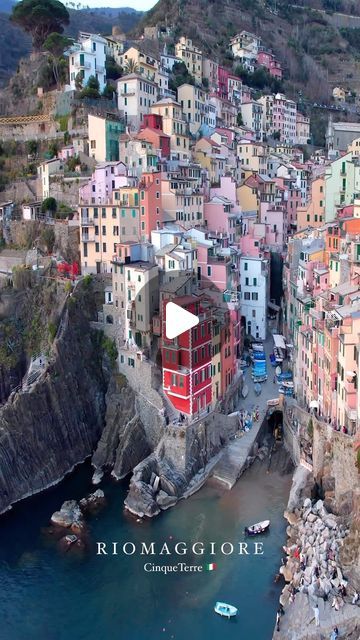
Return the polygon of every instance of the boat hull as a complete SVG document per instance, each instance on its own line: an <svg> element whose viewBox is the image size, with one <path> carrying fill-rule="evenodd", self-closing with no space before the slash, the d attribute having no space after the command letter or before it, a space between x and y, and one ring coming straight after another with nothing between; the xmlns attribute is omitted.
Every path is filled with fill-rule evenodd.
<svg viewBox="0 0 360 640"><path fill-rule="evenodd" d="M238 611L239 610L235 607L226 603L218 602L217 601L214 607L214 611L219 615L223 617L225 617L229 619L236 616Z"/></svg>

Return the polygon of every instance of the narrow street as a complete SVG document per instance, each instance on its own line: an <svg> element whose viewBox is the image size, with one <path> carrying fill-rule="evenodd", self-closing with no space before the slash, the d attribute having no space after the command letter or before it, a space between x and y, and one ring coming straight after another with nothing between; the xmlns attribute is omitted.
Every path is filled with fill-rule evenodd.
<svg viewBox="0 0 360 640"><path fill-rule="evenodd" d="M212 475L216 479L224 484L230 489L232 488L241 474L255 442L267 411L267 400L278 397L278 391L279 387L274 381L274 369L271 365L269 358L273 348L273 339L271 334L264 343L264 347L266 355L268 379L261 385L262 389L260 396L256 396L254 389L254 384L251 377L251 366L246 369L244 381L250 390L246 399L242 398L237 408L239 411L244 410L252 412L256 405L259 409L260 415L258 423L254 421L251 429L237 437L224 448L223 454L220 460L217 464Z"/></svg>

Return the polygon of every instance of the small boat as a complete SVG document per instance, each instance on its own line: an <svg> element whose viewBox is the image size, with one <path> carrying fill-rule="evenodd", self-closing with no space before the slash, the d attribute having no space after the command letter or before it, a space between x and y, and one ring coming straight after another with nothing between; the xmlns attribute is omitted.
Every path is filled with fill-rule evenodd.
<svg viewBox="0 0 360 640"><path fill-rule="evenodd" d="M287 380L292 380L293 376L292 372L289 371L283 372L280 371L280 374L276 373L277 376L280 381Z"/></svg>
<svg viewBox="0 0 360 640"><path fill-rule="evenodd" d="M247 368L249 366L247 362L245 361L247 360L240 360L240 368Z"/></svg>
<svg viewBox="0 0 360 640"><path fill-rule="evenodd" d="M252 350L255 352L264 352L264 348L262 344L252 343Z"/></svg>
<svg viewBox="0 0 360 640"><path fill-rule="evenodd" d="M241 392L243 398L245 399L247 397L249 390L248 386L246 385L244 385Z"/></svg>
<svg viewBox="0 0 360 640"><path fill-rule="evenodd" d="M265 375L253 375L252 378L254 383L261 383L266 382L267 378L267 375L263 374Z"/></svg>
<svg viewBox="0 0 360 640"><path fill-rule="evenodd" d="M282 383L283 386L287 388L293 389L294 388L294 384L293 381L287 380L283 380Z"/></svg>
<svg viewBox="0 0 360 640"><path fill-rule="evenodd" d="M287 387L283 385L282 384L279 388L279 393L284 395L287 396L293 397L294 395L294 391L293 387Z"/></svg>
<svg viewBox="0 0 360 640"><path fill-rule="evenodd" d="M254 386L254 390L256 395L259 396L261 393L261 385L259 383L255 383Z"/></svg>
<svg viewBox="0 0 360 640"><path fill-rule="evenodd" d="M279 403L280 402L278 398L273 398L275 399L271 399L267 401L267 406L273 407L271 406L277 406Z"/></svg>
<svg viewBox="0 0 360 640"><path fill-rule="evenodd" d="M270 525L270 520L266 520L252 525L248 527L245 527L245 534L251 536L257 535L265 532L269 529Z"/></svg>
<svg viewBox="0 0 360 640"><path fill-rule="evenodd" d="M214 609L214 611L220 615L229 619L237 615L238 609L235 607L229 604L221 602L216 602Z"/></svg>

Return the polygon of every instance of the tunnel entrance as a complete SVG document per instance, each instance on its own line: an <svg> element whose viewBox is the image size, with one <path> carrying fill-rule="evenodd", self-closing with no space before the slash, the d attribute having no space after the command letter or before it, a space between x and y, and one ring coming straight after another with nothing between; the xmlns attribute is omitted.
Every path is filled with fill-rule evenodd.
<svg viewBox="0 0 360 640"><path fill-rule="evenodd" d="M280 409L276 409L267 417L268 423L269 432L274 436L275 441L280 442L283 440L283 413Z"/></svg>

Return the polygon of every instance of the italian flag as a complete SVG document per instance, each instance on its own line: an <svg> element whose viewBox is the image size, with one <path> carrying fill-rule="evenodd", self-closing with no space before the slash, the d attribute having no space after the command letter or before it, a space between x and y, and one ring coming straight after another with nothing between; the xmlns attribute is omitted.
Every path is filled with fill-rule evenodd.
<svg viewBox="0 0 360 640"><path fill-rule="evenodd" d="M209 563L211 564L206 564L205 567L207 571L212 571L217 569L217 564L215 563Z"/></svg>

